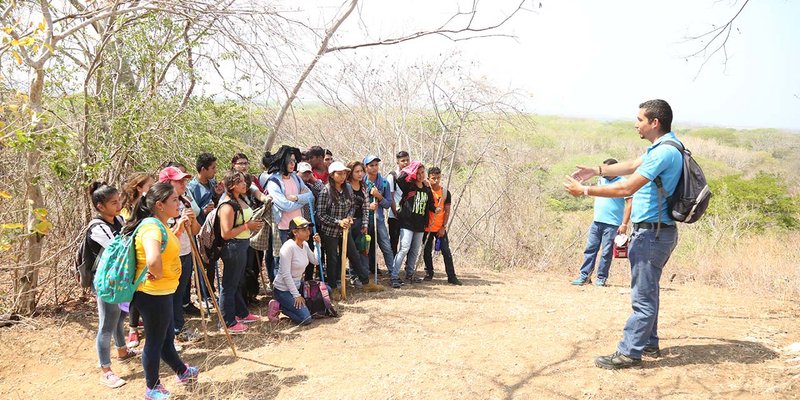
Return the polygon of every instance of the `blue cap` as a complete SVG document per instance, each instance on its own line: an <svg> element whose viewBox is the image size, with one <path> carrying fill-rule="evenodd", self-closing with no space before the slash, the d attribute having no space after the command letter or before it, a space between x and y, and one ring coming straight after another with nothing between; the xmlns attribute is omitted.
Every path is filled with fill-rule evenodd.
<svg viewBox="0 0 800 400"><path fill-rule="evenodd" d="M363 158L363 163L365 166L369 164L374 161L376 161L380 162L381 160L380 158L375 155L371 154L368 155Z"/></svg>

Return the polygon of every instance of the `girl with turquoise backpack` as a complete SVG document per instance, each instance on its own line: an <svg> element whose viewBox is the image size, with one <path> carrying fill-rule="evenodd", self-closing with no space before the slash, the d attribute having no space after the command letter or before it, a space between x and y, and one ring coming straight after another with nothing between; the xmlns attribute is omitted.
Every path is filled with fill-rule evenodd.
<svg viewBox="0 0 800 400"><path fill-rule="evenodd" d="M123 229L123 234L132 236L134 246L136 265L135 274L137 278L144 274L146 279L139 284L130 305L138 309L143 320L146 339L142 355L142 361L146 382L145 398L155 400L170 399L170 394L161 383L159 376L159 369L161 358L177 374L177 383L184 384L196 381L199 373L198 368L189 366L182 361L174 346L173 295L177 288L181 270L179 240L171 230L166 228L168 219L180 217L178 196L171 183L157 183L143 196L139 199L130 220Z"/></svg>

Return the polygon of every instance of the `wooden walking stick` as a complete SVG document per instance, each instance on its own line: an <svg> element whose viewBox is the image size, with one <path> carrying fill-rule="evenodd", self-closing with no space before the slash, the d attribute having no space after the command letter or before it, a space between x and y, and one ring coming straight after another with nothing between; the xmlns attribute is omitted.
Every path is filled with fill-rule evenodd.
<svg viewBox="0 0 800 400"><path fill-rule="evenodd" d="M345 301L346 299L346 283L347 281L346 276L347 254L348 242L348 238L349 228L344 228L343 231L342 249L341 254L341 292L342 300Z"/></svg>
<svg viewBox="0 0 800 400"><path fill-rule="evenodd" d="M193 269L195 273L195 283L198 301L202 302L203 299L201 291L200 274L201 272L194 254L197 248L194 239L195 241L194 235L189 234L189 239L192 246L192 259ZM208 337L206 316L205 315L206 311L204 305L201 304L200 310L204 340L204 344L208 346ZM184 228L187 232L191 232L188 220L185 224Z"/></svg>
<svg viewBox="0 0 800 400"><path fill-rule="evenodd" d="M228 329L227 325L226 325L216 298L213 293L209 293L209 296L212 301L217 313L220 324L222 325L228 342L232 350L234 357L238 357L235 348L232 338ZM190 242L192 247L193 261L195 265L202 264L197 246L195 242L192 239ZM211 289L211 285L208 278L205 274L201 274L207 288ZM201 308L205 307L203 305Z"/></svg>

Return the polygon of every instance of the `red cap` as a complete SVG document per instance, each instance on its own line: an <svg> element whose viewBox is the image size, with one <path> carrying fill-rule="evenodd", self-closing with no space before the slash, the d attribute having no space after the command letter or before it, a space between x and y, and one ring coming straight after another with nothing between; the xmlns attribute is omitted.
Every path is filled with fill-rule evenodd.
<svg viewBox="0 0 800 400"><path fill-rule="evenodd" d="M186 178L192 178L192 175L183 172L176 167L166 167L160 171L159 176L159 182L163 183L169 181L177 181L182 180Z"/></svg>

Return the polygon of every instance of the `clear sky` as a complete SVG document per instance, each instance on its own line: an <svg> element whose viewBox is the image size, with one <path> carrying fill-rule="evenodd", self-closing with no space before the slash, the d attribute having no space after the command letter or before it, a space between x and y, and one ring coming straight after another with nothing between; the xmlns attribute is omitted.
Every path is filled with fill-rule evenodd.
<svg viewBox="0 0 800 400"><path fill-rule="evenodd" d="M697 35L726 22L739 8L741 1L700 0L625 0L607 2L584 0L544 0L527 2L525 7L533 11L522 13L501 32L516 35L517 40L500 38L464 41L456 44L443 39L431 38L392 48L390 54L405 59L422 59L457 48L467 60L478 60L480 71L501 88L520 88L530 95L527 111L542 114L619 119L634 119L639 101L661 97L672 104L677 124L699 124L744 128L767 127L800 130L800 49L800 0L751 1L737 21L728 43L728 63L724 66L720 55L710 59L700 72L701 57L686 59L703 45L700 41L686 41L687 37ZM388 37L403 32L408 33L444 20L461 4L462 10L472 2L436 0L405 0L401 2L365 1L361 7L361 19L372 37ZM484 18L496 16L515 4L514 0L484 0L480 5ZM342 26L344 36L338 45L364 33L356 27L357 19ZM368 56L370 51L380 54L382 50L361 50L357 55Z"/></svg>

